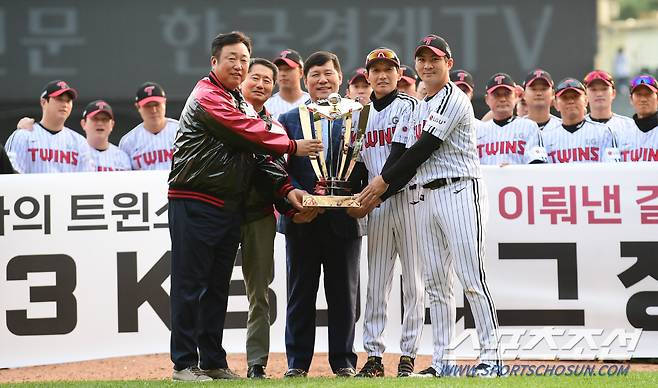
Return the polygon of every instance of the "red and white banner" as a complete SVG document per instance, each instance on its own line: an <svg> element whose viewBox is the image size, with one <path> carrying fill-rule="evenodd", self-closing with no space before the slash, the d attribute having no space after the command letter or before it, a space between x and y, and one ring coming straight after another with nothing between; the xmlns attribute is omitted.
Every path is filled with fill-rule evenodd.
<svg viewBox="0 0 658 388"><path fill-rule="evenodd" d="M613 164L486 167L484 171L490 201L486 266L487 276L501 326L501 349L505 358L548 359L658 357L658 164ZM166 171L0 176L0 367L14 367L169 351L169 286L170 240L167 226ZM228 352L245 352L247 304L239 261L234 269L224 345ZM272 286L272 352L284 352L285 302L286 298L285 237L277 234L275 246L275 277ZM456 356L464 359L478 356L473 320L463 297L458 297ZM400 281L396 281L391 295L386 341L388 352L399 352L401 309ZM365 303L367 256L364 243L361 265L361 304ZM327 352L327 327L318 327L315 351ZM431 329L426 321L420 353L432 354ZM355 348L362 351L361 317L358 324ZM317 309L326 308L321 284ZM455 295L462 295L458 284Z"/></svg>

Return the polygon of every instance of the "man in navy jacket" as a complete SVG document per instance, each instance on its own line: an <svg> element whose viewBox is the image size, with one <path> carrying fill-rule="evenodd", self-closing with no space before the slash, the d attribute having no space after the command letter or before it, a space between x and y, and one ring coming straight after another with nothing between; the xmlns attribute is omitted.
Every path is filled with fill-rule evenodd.
<svg viewBox="0 0 658 388"><path fill-rule="evenodd" d="M288 367L285 377L307 376L314 350L316 319L316 301L321 267L324 274L324 284L328 307L327 322L329 337L329 363L336 376L354 376L357 359L353 346L358 307L359 261L362 231L357 220L342 209L329 209L324 212L304 212L282 219L278 230L286 235L288 301L285 339ZM328 98L329 94L338 92L342 79L339 61L335 54L321 51L311 55L305 62L304 80L312 101ZM289 156L287 171L294 187L313 193L318 180L308 157ZM290 139L303 139L299 109L294 109L281 115L279 120L286 130ZM335 120L332 130L332 153L338 156L343 127L342 120ZM366 177L362 178L360 172L355 172L350 180L354 182L352 189L354 193L359 192ZM328 145L328 120L322 119L323 135ZM328 164L332 162L329 156L331 152L325 144L325 154ZM312 125L310 113L305 119ZM334 166L339 161L335 157Z"/></svg>

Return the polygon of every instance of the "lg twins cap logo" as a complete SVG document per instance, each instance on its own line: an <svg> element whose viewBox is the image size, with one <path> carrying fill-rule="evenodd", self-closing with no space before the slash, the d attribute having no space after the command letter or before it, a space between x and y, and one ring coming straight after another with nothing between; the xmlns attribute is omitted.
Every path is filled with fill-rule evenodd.
<svg viewBox="0 0 658 388"><path fill-rule="evenodd" d="M280 53L280 57L285 58L291 53L289 50L285 50Z"/></svg>
<svg viewBox="0 0 658 388"><path fill-rule="evenodd" d="M57 85L60 89L64 89L68 88L68 86L66 82L65 81L61 81L57 83Z"/></svg>
<svg viewBox="0 0 658 388"><path fill-rule="evenodd" d="M502 82L505 78L505 76L501 75L495 77L495 81L498 85L502 84Z"/></svg>
<svg viewBox="0 0 658 388"><path fill-rule="evenodd" d="M147 93L148 96L152 96L152 93L155 87L156 86L148 86L144 88L144 92Z"/></svg>
<svg viewBox="0 0 658 388"><path fill-rule="evenodd" d="M538 78L542 76L542 71L540 70L536 70L535 73L535 77Z"/></svg>
<svg viewBox="0 0 658 388"><path fill-rule="evenodd" d="M99 110L103 110L107 108L107 103L103 101L100 101L96 103L96 105Z"/></svg>
<svg viewBox="0 0 658 388"><path fill-rule="evenodd" d="M423 39L423 43L426 45L430 45L433 39L434 41L435 37L431 36L428 36Z"/></svg>
<svg viewBox="0 0 658 388"><path fill-rule="evenodd" d="M459 72L458 75L459 80L461 81L465 81L466 74L463 72Z"/></svg>

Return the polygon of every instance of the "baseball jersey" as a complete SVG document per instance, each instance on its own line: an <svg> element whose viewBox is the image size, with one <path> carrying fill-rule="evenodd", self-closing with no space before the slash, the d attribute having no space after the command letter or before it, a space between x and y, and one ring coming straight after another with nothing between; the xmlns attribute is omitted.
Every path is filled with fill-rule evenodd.
<svg viewBox="0 0 658 388"><path fill-rule="evenodd" d="M618 140L618 145L620 152L622 161L627 162L634 162L643 161L658 162L658 126L646 132L641 131L633 121L633 127L627 127L624 133Z"/></svg>
<svg viewBox="0 0 658 388"><path fill-rule="evenodd" d="M298 100L291 103L285 100L280 96L280 92L277 92L266 101L265 106L267 110L274 118L278 119L279 115L287 112L297 107L301 104L303 104L310 99L310 95L306 92L302 92L302 96Z"/></svg>
<svg viewBox="0 0 658 388"><path fill-rule="evenodd" d="M101 151L89 146L90 152L91 162L93 166L93 171L122 171L131 170L131 161L127 154L114 145L110 143L107 149Z"/></svg>
<svg viewBox="0 0 658 388"><path fill-rule="evenodd" d="M376 111L371 101L367 124L363 140L363 144L360 152L361 160L366 166L370 180L379 175L390 153L392 142L407 144L407 138L413 127L413 116L414 110L418 103L416 99L406 94L398 92L397 97L380 111ZM355 114L355 122L358 122L358 118Z"/></svg>
<svg viewBox="0 0 658 388"><path fill-rule="evenodd" d="M5 146L9 157L16 171L20 173L57 173L93 171L90 160L89 149L86 138L65 126L60 132L52 133L47 130L39 123L35 123L31 130L16 130L9 138Z"/></svg>
<svg viewBox="0 0 658 388"><path fill-rule="evenodd" d="M542 134L545 148L548 155L548 163L580 163L603 162L612 162L619 161L619 152L616 146L616 141L612 132L608 126L587 120L584 120L576 126L577 129L573 133L565 129L563 125L555 129Z"/></svg>
<svg viewBox="0 0 658 388"><path fill-rule="evenodd" d="M549 121L544 124L540 126L539 127L539 123L536 124L538 125L540 130L545 132L546 131L554 129L560 127L562 123L562 120L558 117L555 116L551 114L549 114ZM528 118L528 116L524 116L524 118Z"/></svg>
<svg viewBox="0 0 658 388"><path fill-rule="evenodd" d="M534 161L546 162L546 151L544 149L540 131L536 123L526 118L513 116L503 126L499 125L493 120L483 122L476 126L478 155L480 159L481 164L491 165L510 164L527 164Z"/></svg>
<svg viewBox="0 0 658 388"><path fill-rule="evenodd" d="M612 117L608 121L604 122L599 121L592 119L590 114L586 114L586 119L593 122L596 122L607 125L612 131L618 143L622 140L626 133L629 128L631 129L635 127L635 123L631 118L613 113Z"/></svg>
<svg viewBox="0 0 658 388"><path fill-rule="evenodd" d="M440 178L481 178L480 164L476 146L476 124L472 105L468 97L453 83L449 81L436 95L420 100L415 116L415 136L409 136L408 145L413 145L423 132L427 132L443 141L440 147L432 153L428 159L417 169L416 180L418 184L423 185Z"/></svg>
<svg viewBox="0 0 658 388"><path fill-rule="evenodd" d="M167 118L165 127L159 133L155 134L146 129L142 123L138 125L120 139L119 148L129 156L133 170L167 170L171 169L172 158L174 149L174 143L178 127L178 121L173 119Z"/></svg>

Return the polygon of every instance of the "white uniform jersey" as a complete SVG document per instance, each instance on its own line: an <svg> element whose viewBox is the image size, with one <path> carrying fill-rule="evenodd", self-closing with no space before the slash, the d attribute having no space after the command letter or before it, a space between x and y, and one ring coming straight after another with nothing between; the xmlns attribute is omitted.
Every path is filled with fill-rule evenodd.
<svg viewBox="0 0 658 388"><path fill-rule="evenodd" d="M477 126L477 146L480 163L488 165L513 164L527 164L534 161L547 162L546 150L544 149L540 131L536 123L526 118L514 116L502 126L498 125L494 120L487 121L482 123Z"/></svg>
<svg viewBox="0 0 658 388"><path fill-rule="evenodd" d="M394 100L380 111L376 110L371 102L367 124L360 153L361 160L367 168L370 180L379 175L390 153L392 142L406 144L408 135L413 129L413 114L418 102L416 99L403 93L399 93ZM358 123L358 118L355 114L355 123Z"/></svg>
<svg viewBox="0 0 658 388"><path fill-rule="evenodd" d="M625 132L618 140L618 145L620 152L622 161L629 162L647 161L654 162L658 162L658 126L646 132L641 131L633 121L633 126L627 128Z"/></svg>
<svg viewBox="0 0 658 388"><path fill-rule="evenodd" d="M605 123L592 119L590 114L586 114L586 119L593 122L597 122L608 126L612 131L618 143L620 143L623 137L629 129L635 128L635 123L631 118L613 113L612 117Z"/></svg>
<svg viewBox="0 0 658 388"><path fill-rule="evenodd" d="M481 178L480 164L476 146L476 124L471 101L454 83L449 82L433 97L420 101L417 109L415 129L415 136L410 136L408 144L412 145L420 136L423 131L440 138L443 142L417 170L416 181L420 186L441 178Z"/></svg>
<svg viewBox="0 0 658 388"><path fill-rule="evenodd" d="M265 106L267 110L274 118L278 119L279 115L287 112L297 107L301 104L303 104L310 99L310 95L306 92L302 92L302 96L298 100L291 103L285 100L280 96L280 92L273 95L266 101Z"/></svg>
<svg viewBox="0 0 658 388"><path fill-rule="evenodd" d="M562 123L562 120L558 117L551 114L549 114L549 118L548 122L547 122L541 126L537 123L539 127L540 130L544 132L560 127ZM524 116L524 118L528 118L529 120L528 116Z"/></svg>
<svg viewBox="0 0 658 388"><path fill-rule="evenodd" d="M616 140L610 128L606 125L586 120L583 120L578 126L576 131L572 133L568 131L562 126L542 134L544 143L548 156L549 163L580 163L603 162L612 162L619 161L619 151L616 147Z"/></svg>
<svg viewBox="0 0 658 388"><path fill-rule="evenodd" d="M142 123L137 126L121 138L119 148L127 154L130 158L133 170L169 170L171 167L175 139L178 129L178 121L173 119L167 118L165 128L156 134L154 134L147 130Z"/></svg>
<svg viewBox="0 0 658 388"><path fill-rule="evenodd" d="M16 171L20 173L48 173L92 171L92 166L90 162L89 148L86 139L76 132L66 127L54 134L45 129L39 123L35 123L31 130L16 130L8 139L5 148Z"/></svg>
<svg viewBox="0 0 658 388"><path fill-rule="evenodd" d="M98 150L90 146L90 154L94 171L122 171L131 170L131 161L127 154L114 145L110 143L108 148L105 150Z"/></svg>

